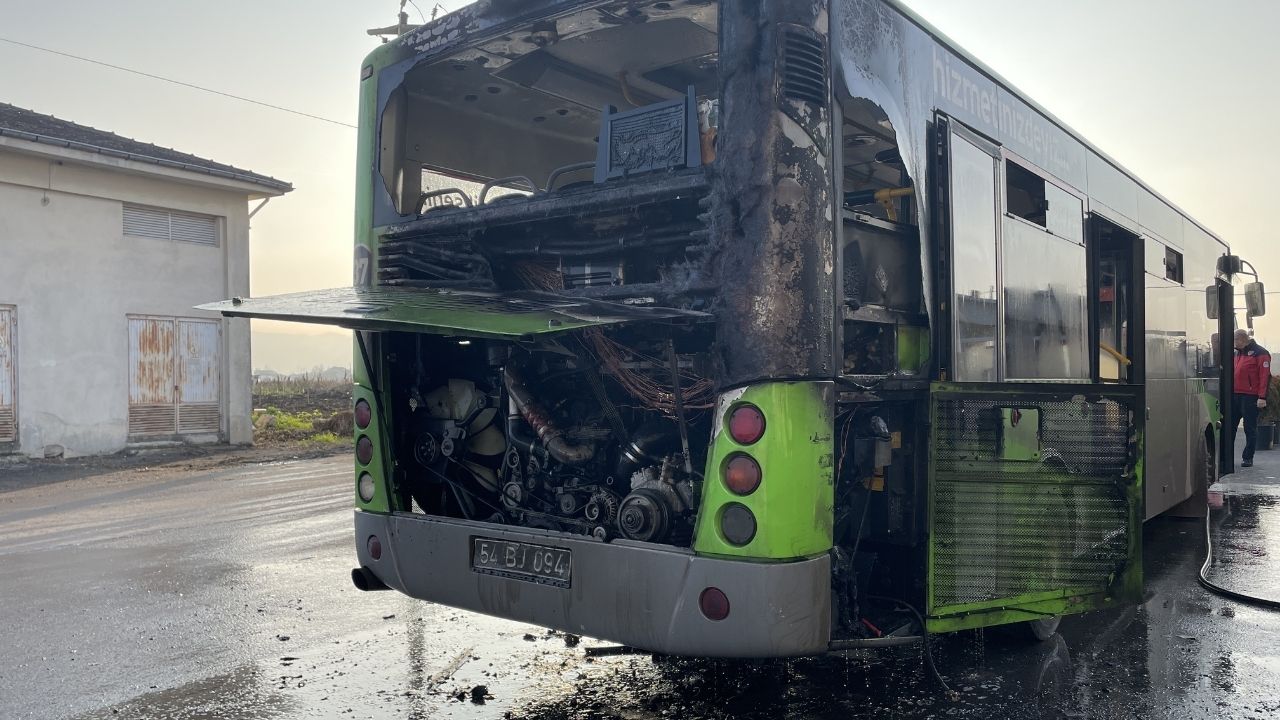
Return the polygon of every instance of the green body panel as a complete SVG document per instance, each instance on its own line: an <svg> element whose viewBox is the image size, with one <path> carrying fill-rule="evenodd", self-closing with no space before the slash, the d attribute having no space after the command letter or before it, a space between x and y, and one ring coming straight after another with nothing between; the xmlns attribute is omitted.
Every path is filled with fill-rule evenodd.
<svg viewBox="0 0 1280 720"><path fill-rule="evenodd" d="M927 368L930 350L929 328L905 325L898 325L896 330L898 369L902 372L910 374L918 374Z"/></svg>
<svg viewBox="0 0 1280 720"><path fill-rule="evenodd" d="M1200 387L1198 394L1202 402L1204 409L1203 417L1213 436L1211 449L1216 456L1218 451L1223 419L1222 406L1218 396L1208 390L1206 381L1202 379L1199 383Z"/></svg>
<svg viewBox="0 0 1280 720"><path fill-rule="evenodd" d="M1030 596L1009 599L1007 606L954 614L946 617L930 617L925 620L929 633L944 633L1040 619L1053 616L1061 616L1101 608L1119 606L1123 603L1103 593L1074 595L1059 592L1058 597L1047 598Z"/></svg>
<svg viewBox="0 0 1280 720"><path fill-rule="evenodd" d="M935 383L932 387L932 417L930 433L926 615L930 632L945 632L1073 613L1139 601L1142 594L1142 416L1132 409L1141 406L1139 388L1111 392L1093 386L1056 390L1007 384L975 386ZM1011 421L1013 407L1023 414L1017 427ZM1095 447L1104 460L1091 457Z"/></svg>
<svg viewBox="0 0 1280 720"><path fill-rule="evenodd" d="M568 298L554 294L524 291L508 293L473 290L376 286L338 288L258 298L240 298L199 306L232 317L243 317L334 325L356 330L417 332L444 335L517 339L528 336L640 320L688 319L699 320L710 317L707 313L667 308L639 307L582 298Z"/></svg>
<svg viewBox="0 0 1280 720"><path fill-rule="evenodd" d="M1041 458L1040 418L1038 409L1026 408L1002 407L1001 412L1002 424L1001 428L1000 451L1001 458L1006 460L1037 461Z"/></svg>
<svg viewBox="0 0 1280 720"><path fill-rule="evenodd" d="M828 551L832 546L834 489L833 382L772 382L723 393L718 401L693 547L696 553L773 560L807 557ZM756 491L745 497L734 494L723 482L722 467L730 453L744 452L755 458L762 470L762 482ZM728 413L743 403L755 404L767 419L763 438L751 446L741 446L730 437L727 426ZM745 546L734 546L723 537L718 524L723 507L731 502L746 505L757 518L757 533Z"/></svg>
<svg viewBox="0 0 1280 720"><path fill-rule="evenodd" d="M380 46L368 54L362 64L362 76L367 72L368 76L361 80L359 97L356 172L354 239L356 248L364 247L369 253L365 256L370 265L368 278L376 277L376 245L377 237L373 227L373 184L380 179L376 167L376 156L378 123L377 112L378 78L381 70L406 56L406 51L397 40ZM357 366L361 365L357 356Z"/></svg>
<svg viewBox="0 0 1280 720"><path fill-rule="evenodd" d="M357 509L375 512L388 512L392 510L392 501L387 480L388 454L383 439L387 434L381 431L386 419L381 416L379 404L376 400L377 394L366 385L357 382L353 388L353 403L362 399L369 403L374 410L371 423L365 431L356 427L355 434L356 439L363 435L369 436L376 446L372 461L367 465L362 465L356 459L354 480L356 484L355 500ZM375 481L375 493L370 502L366 503L361 500L358 490L358 481L363 472L371 473Z"/></svg>
<svg viewBox="0 0 1280 720"><path fill-rule="evenodd" d="M376 48L367 55L362 64L359 98L354 225L353 237L357 261L369 263L366 278L376 277L376 235L372 226L372 197L377 129L377 81L380 70L397 61L403 53L398 43L387 43ZM375 459L370 470L376 486L373 502L366 504L361 502L358 491L354 495L357 508L379 512L390 512L394 501L386 461L389 456L389 434L381 432L383 424L383 409L377 401L378 393L373 383L374 369L367 366L356 337L353 364L353 401L363 398L371 404L374 419L366 433L375 443ZM357 485L362 469L352 453L355 466L354 481ZM367 349L370 363L380 356L373 346ZM355 266L355 282L360 282L362 268ZM370 336L370 343L377 342Z"/></svg>

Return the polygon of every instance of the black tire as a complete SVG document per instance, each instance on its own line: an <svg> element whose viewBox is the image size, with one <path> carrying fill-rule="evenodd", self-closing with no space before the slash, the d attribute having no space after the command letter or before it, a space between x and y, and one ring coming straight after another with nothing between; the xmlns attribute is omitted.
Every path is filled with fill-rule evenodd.
<svg viewBox="0 0 1280 720"><path fill-rule="evenodd" d="M1019 624L1027 641L1044 642L1056 636L1061 619L1059 615L1035 620L1025 621Z"/></svg>

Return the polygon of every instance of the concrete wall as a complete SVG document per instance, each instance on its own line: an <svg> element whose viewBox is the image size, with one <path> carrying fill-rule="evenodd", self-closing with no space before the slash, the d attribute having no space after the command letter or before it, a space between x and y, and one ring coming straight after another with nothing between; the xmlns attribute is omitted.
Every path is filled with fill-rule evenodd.
<svg viewBox="0 0 1280 720"><path fill-rule="evenodd" d="M68 456L112 452L127 446L129 356L127 315L134 314L214 318L218 315L192 310L193 305L249 293L247 192L156 176L143 170L93 165L0 147L0 303L17 306L18 452L41 456L49 446L62 446ZM248 320L223 320L221 356L222 440L244 444L252 441L250 340ZM123 236L122 219L124 201L221 217L222 237L218 246Z"/></svg>

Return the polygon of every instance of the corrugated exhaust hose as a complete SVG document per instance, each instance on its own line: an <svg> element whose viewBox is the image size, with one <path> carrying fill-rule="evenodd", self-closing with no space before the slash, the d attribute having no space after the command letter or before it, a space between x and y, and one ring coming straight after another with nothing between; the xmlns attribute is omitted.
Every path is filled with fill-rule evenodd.
<svg viewBox="0 0 1280 720"><path fill-rule="evenodd" d="M581 465L591 460L595 453L594 446L587 444L577 444L567 441L554 419L534 397L519 372L513 366L507 365L504 370L506 383L510 396L521 415L533 428L538 437L545 445L548 453L558 461L568 465Z"/></svg>

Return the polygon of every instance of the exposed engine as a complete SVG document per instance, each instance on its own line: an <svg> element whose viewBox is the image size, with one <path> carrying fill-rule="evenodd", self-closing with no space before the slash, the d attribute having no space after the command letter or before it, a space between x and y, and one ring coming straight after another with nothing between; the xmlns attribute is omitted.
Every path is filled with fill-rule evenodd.
<svg viewBox="0 0 1280 720"><path fill-rule="evenodd" d="M581 347L572 350L558 342L541 347L515 349L503 343L461 343L441 338L413 339L412 381L398 410L407 413L396 456L399 483L422 511L435 514L592 535L602 540L614 538L673 544L689 544L699 499L703 458L686 455L689 433L696 433L702 447L709 430L705 410L710 404L709 388L689 369L699 360L695 352L675 356L681 379L678 402L672 387L669 364L615 342L583 337ZM683 424L675 406L691 410ZM618 353L600 358L599 348Z"/></svg>

